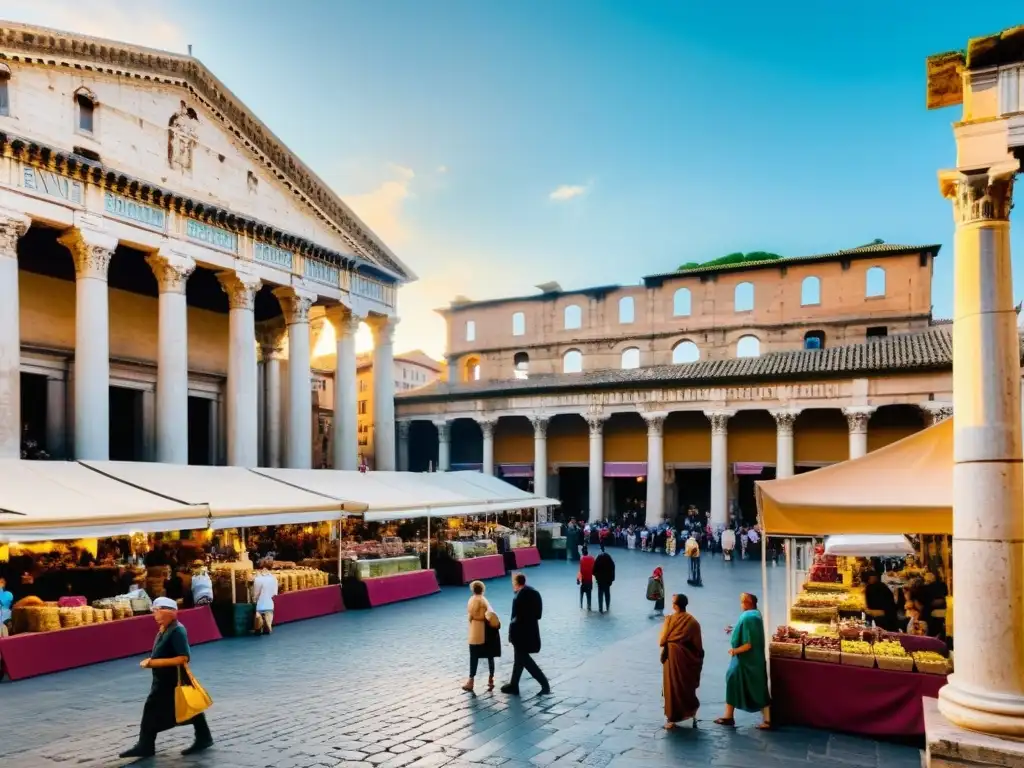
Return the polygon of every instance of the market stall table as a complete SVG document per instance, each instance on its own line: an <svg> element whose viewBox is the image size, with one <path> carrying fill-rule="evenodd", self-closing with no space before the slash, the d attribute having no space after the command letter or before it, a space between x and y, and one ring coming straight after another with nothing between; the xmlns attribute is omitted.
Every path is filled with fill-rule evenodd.
<svg viewBox="0 0 1024 768"><path fill-rule="evenodd" d="M773 657L771 663L772 720L775 724L803 726L872 737L924 736L923 697L935 698L946 683L946 676L911 672L901 672Z"/></svg>
<svg viewBox="0 0 1024 768"><path fill-rule="evenodd" d="M340 586L336 584L326 586L281 593L274 597L274 615L273 620L275 625L338 613L345 610Z"/></svg>
<svg viewBox="0 0 1024 768"><path fill-rule="evenodd" d="M40 633L26 633L0 638L0 661L4 671L12 681L147 653L152 650L157 628L152 615L142 615L131 618ZM209 605L197 608L179 610L177 619L187 629L190 646L222 639Z"/></svg>
<svg viewBox="0 0 1024 768"><path fill-rule="evenodd" d="M475 580L484 580L504 576L506 572L505 560L502 555L486 555L488 556L473 557L455 561L459 576L459 583L465 585Z"/></svg>
<svg viewBox="0 0 1024 768"><path fill-rule="evenodd" d="M376 607L387 604L430 595L440 592L436 574L433 570L428 569L385 576L360 579L361 583L365 586L369 607Z"/></svg>
<svg viewBox="0 0 1024 768"><path fill-rule="evenodd" d="M540 565L541 559L540 553L537 547L525 547L523 548L516 548L505 552L504 556L506 568L511 570Z"/></svg>

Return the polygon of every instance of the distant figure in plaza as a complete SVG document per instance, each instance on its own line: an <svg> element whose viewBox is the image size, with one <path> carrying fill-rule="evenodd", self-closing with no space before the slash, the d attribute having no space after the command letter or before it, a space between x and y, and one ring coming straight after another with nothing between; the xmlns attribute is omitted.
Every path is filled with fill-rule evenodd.
<svg viewBox="0 0 1024 768"><path fill-rule="evenodd" d="M943 614L936 615L935 611L942 612L946 609L946 599L948 595L948 588L935 572L930 570L924 574L924 582L920 590L920 601L923 607L922 618L927 623L929 636L940 637L944 632L945 624Z"/></svg>
<svg viewBox="0 0 1024 768"><path fill-rule="evenodd" d="M762 617L757 608L757 598L752 594L744 592L741 596L742 612L736 625L726 630L731 633L731 646L728 652L732 658L726 674L726 703L724 716L715 720L718 725L735 726L734 715L736 708L746 712L763 711L763 721L757 728L764 730L771 730L770 705L765 648L765 634Z"/></svg>
<svg viewBox="0 0 1024 768"><path fill-rule="evenodd" d="M574 518L570 520L566 530L566 547L569 559L573 561L578 561L580 556L578 547L580 540L581 532Z"/></svg>
<svg viewBox="0 0 1024 768"><path fill-rule="evenodd" d="M540 694L545 695L551 692L548 680L531 655L541 651L541 641L539 623L542 617L543 606L540 593L531 587L527 586L525 573L514 573L512 579L515 596L513 600L509 630L509 641L514 649L514 657L513 670L510 682L501 687L501 693L519 695L519 684L524 668L541 686Z"/></svg>
<svg viewBox="0 0 1024 768"><path fill-rule="evenodd" d="M182 751L183 755L198 753L212 746L213 740L203 712L185 723L177 723L175 711L175 693L182 667L189 662L191 654L185 628L177 621L177 603L161 596L152 602L153 615L159 629L151 655L140 663L140 667L152 670L153 679L151 689L145 703L138 742L130 749L120 754L121 759L148 757L154 755L157 734L180 725L193 724L196 739L191 746Z"/></svg>
<svg viewBox="0 0 1024 768"><path fill-rule="evenodd" d="M880 581L877 571L870 571L865 574L864 596L865 598L866 612L872 619L876 627L892 632L897 631L897 605L893 594L889 587Z"/></svg>
<svg viewBox="0 0 1024 768"><path fill-rule="evenodd" d="M665 547L665 551L668 556L673 557L676 555L676 536L674 530L670 528L666 531Z"/></svg>
<svg viewBox="0 0 1024 768"><path fill-rule="evenodd" d="M701 548L699 542L692 534L686 542L685 549L685 554L689 558L690 566L690 576L687 582L690 586L703 587L701 572Z"/></svg>
<svg viewBox="0 0 1024 768"><path fill-rule="evenodd" d="M588 546L585 543L582 548L582 556L576 582L579 586L580 598L580 607L582 611L585 596L588 611L592 611L592 595L594 574L595 558L589 554Z"/></svg>
<svg viewBox="0 0 1024 768"><path fill-rule="evenodd" d="M723 559L726 561L732 561L733 556L736 546L736 533L730 528L726 528L721 534L721 545L723 553Z"/></svg>
<svg viewBox="0 0 1024 768"><path fill-rule="evenodd" d="M253 597L256 601L255 612L255 629L258 635L267 634L272 634L274 610L274 599L278 593L278 581L270 570L271 562L264 559L259 574L254 578L253 589Z"/></svg>
<svg viewBox="0 0 1024 768"><path fill-rule="evenodd" d="M469 629L470 672L469 677L462 690L473 692L480 658L487 658L489 673L487 690L494 690L495 658L501 656L500 639L500 623L489 602L484 596L486 586L480 581L473 581L470 585L471 596L467 606Z"/></svg>
<svg viewBox="0 0 1024 768"><path fill-rule="evenodd" d="M646 600L654 602L652 616L664 616L665 591L663 577L663 571L661 567L656 567L648 581L646 592Z"/></svg>
<svg viewBox="0 0 1024 768"><path fill-rule="evenodd" d="M693 728L697 726L696 716L700 704L695 691L699 688L704 656L701 628L697 620L687 612L688 598L680 593L672 596L672 612L665 621L659 641L663 666L663 691L666 720L665 729L673 729L676 723L693 718Z"/></svg>
<svg viewBox="0 0 1024 768"><path fill-rule="evenodd" d="M198 560L193 563L193 573L191 583L191 587L193 602L196 607L212 604L213 598L213 593L212 580L203 562Z"/></svg>
<svg viewBox="0 0 1024 768"><path fill-rule="evenodd" d="M593 575L597 585L599 612L603 613L606 610L610 610L610 588L615 579L615 563L602 544L600 553L595 560L593 568Z"/></svg>
<svg viewBox="0 0 1024 768"><path fill-rule="evenodd" d="M6 578L0 575L0 637L10 634L12 618L12 609L14 601L13 594L6 589Z"/></svg>
<svg viewBox="0 0 1024 768"><path fill-rule="evenodd" d="M646 527L641 530L640 534L641 544L641 550L647 552L645 551L649 551L650 542L649 533L648 529Z"/></svg>

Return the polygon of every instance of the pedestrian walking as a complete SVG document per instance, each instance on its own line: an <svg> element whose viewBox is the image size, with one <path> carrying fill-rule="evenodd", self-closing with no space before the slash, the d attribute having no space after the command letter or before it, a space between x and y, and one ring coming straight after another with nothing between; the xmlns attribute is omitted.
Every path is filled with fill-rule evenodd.
<svg viewBox="0 0 1024 768"><path fill-rule="evenodd" d="M179 725L193 724L196 738L191 746L182 751L183 755L194 754L205 750L212 746L213 740L203 712L185 722L176 722L176 688L181 684L190 682L191 674L185 674L191 655L186 629L177 621L177 604L168 598L160 597L153 601L152 608L154 618L159 628L151 655L140 663L141 668L152 669L152 685L144 706L138 741L133 747L119 755L121 759L148 757L155 754L156 734Z"/></svg>
<svg viewBox="0 0 1024 768"><path fill-rule="evenodd" d="M576 582L579 586L580 596L580 608L582 611L584 599L586 597L587 610L592 611L592 596L594 572L595 558L589 554L588 546L583 544L582 551L582 556Z"/></svg>
<svg viewBox="0 0 1024 768"><path fill-rule="evenodd" d="M264 560L259 574L254 578L253 587L253 597L256 603L254 623L257 635L272 635L274 611L274 599L278 593L278 583L270 568L271 563Z"/></svg>
<svg viewBox="0 0 1024 768"><path fill-rule="evenodd" d="M762 617L757 608L757 597L752 594L744 592L741 596L742 612L736 626L725 630L732 633L729 653L732 658L726 676L726 705L723 717L716 719L715 723L731 727L735 725L734 713L736 709L748 712L762 711L764 720L757 728L764 730L771 730L770 704L765 653L765 634Z"/></svg>
<svg viewBox="0 0 1024 768"><path fill-rule="evenodd" d="M600 553L595 560L593 571L594 579L597 585L599 612L603 613L606 609L610 611L610 588L615 579L615 562L602 545Z"/></svg>
<svg viewBox="0 0 1024 768"><path fill-rule="evenodd" d="M689 559L690 563L690 575L687 582L690 586L701 587L703 586L701 574L701 547L695 536L691 535L687 541L685 547L685 553Z"/></svg>
<svg viewBox="0 0 1024 768"><path fill-rule="evenodd" d="M647 600L654 602L652 616L664 616L664 611L665 591L663 577L663 572L661 567L656 567L648 581L646 593Z"/></svg>
<svg viewBox="0 0 1024 768"><path fill-rule="evenodd" d="M696 716L700 705L696 692L699 687L704 657L701 628L697 620L687 612L688 599L685 595L677 594L672 597L673 611L666 620L660 637L661 659L663 666L663 691L666 720L665 729L673 729L676 723L692 718L694 729L698 725Z"/></svg>
<svg viewBox="0 0 1024 768"><path fill-rule="evenodd" d="M723 557L724 561L732 561L733 555L736 545L736 534L732 529L727 528L721 532L721 545L723 553Z"/></svg>
<svg viewBox="0 0 1024 768"><path fill-rule="evenodd" d="M480 581L473 581L470 585L471 596L467 606L469 629L470 675L462 690L473 692L480 658L487 658L489 674L487 688L488 692L494 688L495 658L501 656L500 639L500 621L485 596L485 585Z"/></svg>
<svg viewBox="0 0 1024 768"><path fill-rule="evenodd" d="M541 651L541 639L539 625L542 615L543 608L541 595L538 591L528 586L525 574L515 573L512 577L514 595L509 628L509 641L514 650L514 659L512 675L509 683L501 686L501 693L519 695L519 684L524 668L541 686L540 694L545 695L551 692L548 680L531 655Z"/></svg>

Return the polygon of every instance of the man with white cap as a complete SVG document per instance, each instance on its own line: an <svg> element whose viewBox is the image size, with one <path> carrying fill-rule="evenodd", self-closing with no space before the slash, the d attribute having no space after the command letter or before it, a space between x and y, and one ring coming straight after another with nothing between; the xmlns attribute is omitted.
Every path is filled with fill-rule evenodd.
<svg viewBox="0 0 1024 768"><path fill-rule="evenodd" d="M144 707L138 743L130 749L120 754L120 758L148 757L155 754L156 735L177 725L175 714L175 689L178 683L180 668L190 661L190 650L185 627L177 621L177 602L161 596L152 602L153 617L160 628L150 657L140 661L140 667L152 669L153 679L152 686ZM203 713L188 721L195 728L195 742L181 753L185 755L201 752L213 745L213 739Z"/></svg>

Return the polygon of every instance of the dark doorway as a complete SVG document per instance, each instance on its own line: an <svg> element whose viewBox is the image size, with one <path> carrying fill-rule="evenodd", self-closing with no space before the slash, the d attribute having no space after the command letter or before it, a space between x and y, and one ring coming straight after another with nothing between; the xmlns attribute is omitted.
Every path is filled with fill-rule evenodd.
<svg viewBox="0 0 1024 768"><path fill-rule="evenodd" d="M22 450L25 451L29 444L34 444L34 450L43 450L52 456L54 447L46 445L46 432L47 416L46 412L47 390L47 377L43 375L20 373L21 399Z"/></svg>
<svg viewBox="0 0 1024 768"><path fill-rule="evenodd" d="M113 386L109 390L109 460L120 461L139 461L143 460L142 391Z"/></svg>
<svg viewBox="0 0 1024 768"><path fill-rule="evenodd" d="M738 476L737 502L739 509L741 524L748 526L757 525L757 511L755 491L755 482L763 480L774 480L776 476L776 468L764 466L759 475L745 474Z"/></svg>
<svg viewBox="0 0 1024 768"><path fill-rule="evenodd" d="M708 519L710 514L711 482L711 468L687 468L675 470L675 483L677 491L677 516L685 516L688 509L691 505L696 507L699 513Z"/></svg>
<svg viewBox="0 0 1024 768"><path fill-rule="evenodd" d="M573 518L577 520L587 520L590 506L589 495L589 467L560 467L558 471L559 479L559 497L562 505L554 512L556 519L564 523Z"/></svg>
<svg viewBox="0 0 1024 768"><path fill-rule="evenodd" d="M482 464L483 458L483 439L481 429L475 421L463 418L454 420L450 425L450 461L452 465L467 465Z"/></svg>
<svg viewBox="0 0 1024 768"><path fill-rule="evenodd" d="M209 399L189 396L188 401L188 461L190 465L210 465L211 452L210 439L210 422L212 417L213 401Z"/></svg>
<svg viewBox="0 0 1024 768"><path fill-rule="evenodd" d="M438 459L438 440L436 428L430 421L414 420L410 422L409 433L409 463L408 470L414 472L424 472L429 471L431 467L436 468Z"/></svg>
<svg viewBox="0 0 1024 768"><path fill-rule="evenodd" d="M639 524L645 523L647 519L646 508L646 494L647 479L645 475L637 477L616 477L610 479L612 490L612 507L606 512L607 519Z"/></svg>

